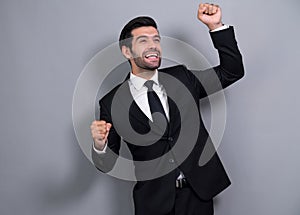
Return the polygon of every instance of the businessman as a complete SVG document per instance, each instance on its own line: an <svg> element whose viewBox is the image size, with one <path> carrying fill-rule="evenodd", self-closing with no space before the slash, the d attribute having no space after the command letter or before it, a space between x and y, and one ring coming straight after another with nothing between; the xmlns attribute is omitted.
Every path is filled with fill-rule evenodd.
<svg viewBox="0 0 300 215"><path fill-rule="evenodd" d="M133 190L134 209L136 215L213 215L213 198L231 184L217 153L213 153L204 165L199 165L199 160L208 143L213 148L208 132L205 128L202 121L199 108L199 100L215 92L225 88L243 77L244 73L242 58L236 42L233 27L222 24L221 8L217 5L211 4L200 4L198 10L198 19L208 27L213 44L219 55L219 65L203 71L192 71L182 65L159 69L162 57L161 38L155 22L151 17L137 17L127 23L121 31L119 43L122 54L127 58L131 66L131 71L125 81L112 90L100 100L100 119L91 123L91 131L94 142L92 150L92 158L95 165L101 172L109 172L114 166L119 154L121 139L126 143L132 155L135 167L137 182Z"/></svg>

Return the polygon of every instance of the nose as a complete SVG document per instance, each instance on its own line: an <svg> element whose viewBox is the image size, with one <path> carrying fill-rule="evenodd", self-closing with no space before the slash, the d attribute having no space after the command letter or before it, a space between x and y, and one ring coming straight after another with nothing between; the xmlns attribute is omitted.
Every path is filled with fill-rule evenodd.
<svg viewBox="0 0 300 215"><path fill-rule="evenodd" d="M150 41L149 39L148 48L155 49L156 49L157 45L153 39L151 39Z"/></svg>
<svg viewBox="0 0 300 215"><path fill-rule="evenodd" d="M148 48L146 49L154 51L161 52L161 50L160 43L157 42L153 40L152 39L150 43L149 41Z"/></svg>

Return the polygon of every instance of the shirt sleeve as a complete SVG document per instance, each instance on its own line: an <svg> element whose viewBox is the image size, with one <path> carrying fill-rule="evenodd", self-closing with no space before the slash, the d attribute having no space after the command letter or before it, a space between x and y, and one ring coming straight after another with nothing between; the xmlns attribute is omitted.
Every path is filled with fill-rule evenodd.
<svg viewBox="0 0 300 215"><path fill-rule="evenodd" d="M229 25L224 24L224 25L213 30L210 32L214 32L224 30L229 28Z"/></svg>
<svg viewBox="0 0 300 215"><path fill-rule="evenodd" d="M98 154L105 154L106 153L107 145L107 141L103 150L100 150L96 149L94 142L93 144L93 150Z"/></svg>

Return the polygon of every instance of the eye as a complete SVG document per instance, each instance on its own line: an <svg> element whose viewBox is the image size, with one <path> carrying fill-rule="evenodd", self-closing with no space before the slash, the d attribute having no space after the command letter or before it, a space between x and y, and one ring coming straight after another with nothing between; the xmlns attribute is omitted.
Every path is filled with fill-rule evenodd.
<svg viewBox="0 0 300 215"><path fill-rule="evenodd" d="M140 38L136 41L139 43L143 43L141 44L147 43L147 38Z"/></svg>

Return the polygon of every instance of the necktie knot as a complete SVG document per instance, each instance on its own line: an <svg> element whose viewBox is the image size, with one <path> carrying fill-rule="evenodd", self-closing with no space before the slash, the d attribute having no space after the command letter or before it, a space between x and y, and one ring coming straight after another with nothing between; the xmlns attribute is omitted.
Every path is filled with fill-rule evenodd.
<svg viewBox="0 0 300 215"><path fill-rule="evenodd" d="M144 83L144 87L145 85L148 89L148 91L153 91L153 87L154 81L152 80L148 80Z"/></svg>

